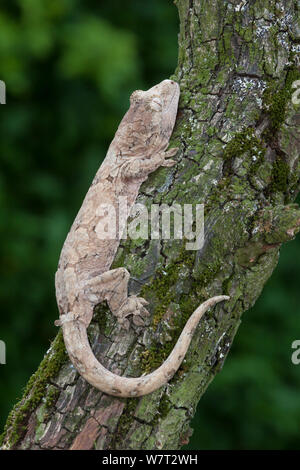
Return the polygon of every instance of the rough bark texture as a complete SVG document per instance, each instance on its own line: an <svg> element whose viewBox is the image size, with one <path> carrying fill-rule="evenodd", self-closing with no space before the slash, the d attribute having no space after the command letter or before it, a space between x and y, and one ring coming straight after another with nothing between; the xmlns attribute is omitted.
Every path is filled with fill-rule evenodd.
<svg viewBox="0 0 300 470"><path fill-rule="evenodd" d="M278 2L274 1L176 0L180 16L179 57L178 68L173 78L181 84L180 108L171 145L181 147L180 161L176 167L156 171L143 186L139 198L143 203L205 203L205 245L199 252L186 251L180 241L128 241L119 250L113 266L125 266L131 273L131 292L148 298L152 316L146 329L138 327L127 332L122 331L105 306L98 307L89 330L91 344L99 360L114 372L135 376L155 369L170 352L187 319L200 302L211 296L224 293L231 295L231 300L222 306L218 306L201 321L183 365L170 384L142 399L117 399L99 392L80 378L67 359L60 332L36 372L30 380L23 397L10 414L3 437L4 448L33 449L177 449L187 442L190 431L189 424L199 400L210 382L223 365L244 311L253 305L277 263L281 243L290 240L299 229L300 213L293 201L299 189L299 116L291 100L292 84L299 76L300 32L297 1Z"/></svg>

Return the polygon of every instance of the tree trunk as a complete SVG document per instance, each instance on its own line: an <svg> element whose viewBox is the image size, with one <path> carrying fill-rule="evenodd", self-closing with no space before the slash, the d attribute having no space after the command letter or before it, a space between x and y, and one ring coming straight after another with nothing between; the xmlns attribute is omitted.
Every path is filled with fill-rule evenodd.
<svg viewBox="0 0 300 470"><path fill-rule="evenodd" d="M196 252L185 250L186 240L128 240L119 249L113 266L125 266L131 274L130 292L144 296L150 303L151 318L147 328L135 327L126 332L119 328L106 305L98 306L89 330L90 340L98 360L112 371L128 376L137 376L156 369L171 351L188 317L201 302L214 295L229 294L230 301L217 306L202 319L183 364L170 383L150 395L137 399L118 399L99 392L82 379L68 360L60 331L36 373L30 379L22 399L10 413L3 436L3 449L177 449L187 442L191 432L189 424L198 403L210 382L222 367L240 322L241 315L254 304L277 263L281 243L293 238L300 226L300 211L293 202L299 189L299 120L293 86L299 75L300 29L298 19L297 1L249 0L176 0L180 18L179 53L178 67L173 77L181 86L180 107L171 146L179 146L181 150L176 168L157 170L143 186L138 200L148 206L153 203L205 204L205 240L203 248Z"/></svg>

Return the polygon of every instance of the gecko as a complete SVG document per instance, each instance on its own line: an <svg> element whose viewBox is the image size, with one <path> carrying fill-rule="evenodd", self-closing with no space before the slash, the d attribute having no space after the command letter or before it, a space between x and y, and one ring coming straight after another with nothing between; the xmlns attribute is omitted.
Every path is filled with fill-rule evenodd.
<svg viewBox="0 0 300 470"><path fill-rule="evenodd" d="M131 94L129 108L122 120L110 145L105 158L96 174L67 236L62 249L55 278L56 296L60 317L54 324L62 327L65 346L71 361L81 376L92 385L106 394L121 397L134 397L146 395L166 384L175 374L183 360L199 321L207 309L222 301L227 300L229 296L221 295L208 299L195 310L187 322L178 340L169 356L161 366L151 373L137 378L120 376L109 371L96 358L90 346L87 334L87 328L90 324L95 306L105 301L123 329L129 329L131 320L135 325L144 325L144 318L150 315L146 307L148 303L144 298L128 294L129 273L124 267L110 269L120 243L120 236L126 224L126 218L118 216L119 234L113 238L99 236L104 232L105 214L103 207L118 207L120 197L126 197L127 214L135 203L141 185L151 173L160 167L171 167L177 162L172 159L178 151L178 147L167 150L176 119L180 90L178 83L167 79L145 91L137 90Z"/></svg>

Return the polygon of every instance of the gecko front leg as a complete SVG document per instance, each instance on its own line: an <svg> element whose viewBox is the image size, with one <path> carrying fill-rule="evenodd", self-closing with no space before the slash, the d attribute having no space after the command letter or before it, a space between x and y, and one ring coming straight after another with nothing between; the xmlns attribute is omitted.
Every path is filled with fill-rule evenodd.
<svg viewBox="0 0 300 470"><path fill-rule="evenodd" d="M175 165L176 161L169 158L173 156L178 152L178 148L173 148L167 151L163 151L155 154L149 158L137 158L125 164L122 170L122 176L124 179L139 178L144 178L161 166L166 167L171 167Z"/></svg>

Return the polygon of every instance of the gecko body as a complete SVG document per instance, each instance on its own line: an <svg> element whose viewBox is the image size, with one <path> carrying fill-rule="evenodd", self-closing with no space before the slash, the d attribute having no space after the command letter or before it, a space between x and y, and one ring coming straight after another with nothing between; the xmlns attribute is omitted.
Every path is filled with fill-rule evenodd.
<svg viewBox="0 0 300 470"><path fill-rule="evenodd" d="M118 235L111 238L104 238L106 218L104 208L113 206L119 215L118 207L120 199L125 197L128 215L135 202L141 185L151 173L161 166L170 167L176 163L170 157L175 155L178 149L166 150L175 122L180 92L178 83L170 80L165 80L146 91L135 91L131 96L129 109L122 120L102 164L98 170L64 243L55 278L56 294L60 317L56 324L62 326L65 343L70 359L80 374L91 384L102 391L111 395L127 397L145 395L155 390L170 380L180 365L188 348L194 331L203 313L212 305L228 298L227 296L216 296L203 303L190 317L169 357L159 368L152 373L138 378L122 377L112 373L102 366L92 352L87 335L87 328L92 318L94 307L106 299L110 309L124 329L129 329L131 319L137 325L143 325L143 318L149 314L145 307L147 303L143 298L128 294L129 272L124 268L110 269L120 242L120 238L127 221L125 217L118 217Z"/></svg>

